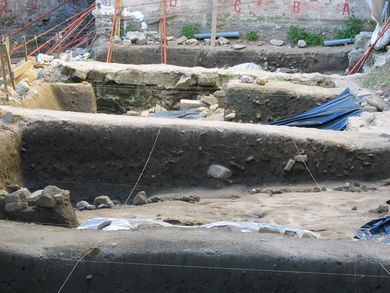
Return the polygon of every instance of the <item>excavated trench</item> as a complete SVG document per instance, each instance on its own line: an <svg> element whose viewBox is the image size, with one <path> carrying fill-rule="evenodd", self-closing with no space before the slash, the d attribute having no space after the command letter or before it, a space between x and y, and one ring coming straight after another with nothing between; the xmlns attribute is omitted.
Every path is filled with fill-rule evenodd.
<svg viewBox="0 0 390 293"><path fill-rule="evenodd" d="M73 201L92 198L106 192L115 199L123 200L128 193L130 187L136 182L158 132L161 132L158 143L142 180L142 190L170 189L181 187L202 187L215 188L237 184L256 186L272 183L295 183L312 181L305 169L299 164L288 172L284 170L286 163L296 154L295 141L301 151L308 156L308 166L319 181L346 180L376 180L390 177L389 170L384 162L390 159L390 154L385 137L373 136L369 144L361 140L361 135L353 133L346 135L340 132L299 129L290 130L285 128L222 122L186 121L153 118L149 119L121 116L44 111L45 115L41 117L36 110L2 107L14 113L15 117L24 117L28 122L21 127L21 138L13 134L10 147L3 151L13 155L2 156L3 166L9 166L9 181L13 178L23 178L24 184L34 190L53 184L71 190ZM211 178L207 174L208 167L212 164L220 164L232 168L233 176L228 180L223 181ZM20 158L20 175L16 170L16 164ZM239 140L241 147L236 147Z"/></svg>
<svg viewBox="0 0 390 293"><path fill-rule="evenodd" d="M129 191L137 180L154 141L160 132L154 151L138 188L149 193L186 187L221 188L234 185L256 186L272 183L304 183L312 180L303 166L298 165L288 172L284 169L288 160L296 155L295 143L308 158L308 165L319 182L334 180L376 180L390 176L388 165L390 150L386 138L372 135L369 140L359 134L348 134L334 132L218 122L190 121L142 118L121 116L1 107L3 125L0 131L3 141L0 159L0 184L20 184L34 190L53 184L71 191L71 201L88 200L103 193L123 202ZM305 291L309 285L318 292L332 292L335 287L356 288L356 259L363 257L369 259L358 264L359 292L384 292L389 284L389 280L363 248L355 242L336 242L329 251L330 241L306 239L290 239L276 235L243 235L237 238L233 232L211 231L192 231L153 229L131 232L77 231L51 227L27 226L23 224L0 222L5 235L0 241L1 280L0 287L1 292L27 291L32 286L38 290L49 291L57 290L78 258L99 243L98 253L81 261L67 284L64 292L81 291L90 292L112 290L119 292L146 292L199 291L203 288L257 292L261 290L274 291L288 287L297 292ZM220 164L232 169L233 176L227 180L211 179L206 172L211 164ZM389 263L385 246L373 245L377 255L383 255L382 262ZM139 282L148 274L153 275L154 282ZM21 243L35 239L26 250Z"/></svg>
<svg viewBox="0 0 390 293"><path fill-rule="evenodd" d="M140 191L152 194L193 189L217 190L237 186L250 188L268 185L291 185L312 183L313 177L319 182L343 182L348 181L373 182L390 177L390 149L387 136L367 133L363 134L222 122L177 120L115 115L37 110L0 106L0 186L18 184L34 191L52 184L70 191L72 204L84 200L90 201L104 193L123 204L147 163L147 167L133 195ZM340 287L361 292L386 292L390 282L371 255L358 242L315 239L296 239L265 233L242 233L239 238L233 232L152 228L130 232L78 231L56 227L40 226L0 221L4 236L0 240L0 292L27 292L32 287L44 292L57 290L77 260L98 243L100 248L96 256L87 255L69 280L64 292L80 291L87 292L109 291L126 292L219 291L272 292L288 288L295 292L306 292L309 287L316 292L331 292ZM302 112L339 94L331 80L323 77L295 80L293 75L274 76L265 86L238 83L239 73L209 71L184 73L181 68L167 68L161 73L149 68L139 70L133 66L118 65L119 71L106 72L102 67L86 64L87 69L68 64L61 67L67 76L53 86L55 101L66 101L66 85L72 82L72 94L76 102L84 101L83 112L100 112L122 114L131 109L143 109L158 104L172 110L181 99L195 99L197 95L211 94L223 87L226 91L225 106L236 112L238 120L263 122L284 117L292 112ZM213 163L231 169L232 177L225 179L209 177L208 170ZM388 248L379 244L368 244L386 267L390 262ZM286 169L287 163L297 155L297 147L302 155L307 155L307 167L312 171L310 176L304 164L298 162L290 169ZM76 100L77 83L81 81L91 82L96 101L90 85L83 85L84 89ZM75 105L58 104L52 109L75 111ZM153 282L144 281L147 275L153 275ZM252 74L254 78L264 77L264 73ZM154 140L156 144L148 161ZM163 77L155 80L160 73Z"/></svg>
<svg viewBox="0 0 390 293"><path fill-rule="evenodd" d="M71 190L71 201L88 200L105 192L115 199L123 201L137 179L159 131L159 136L154 151L138 188L149 192L188 187L220 188L235 185L257 186L275 182L294 183L310 182L311 178L302 166L297 166L287 173L284 169L287 161L296 154L294 141L301 151L308 156L308 165L319 182L333 180L376 180L390 176L388 165L390 150L386 138L372 135L368 141L360 135L334 132L218 122L179 121L166 119L149 119L132 117L1 107L4 124L0 131L3 141L0 159L0 183L5 184L22 184L33 190L52 184ZM7 231L0 241L1 279L0 288L1 292L28 291L27 286L46 291L57 290L78 258L99 243L98 253L81 261L67 284L64 292L81 291L90 292L112 290L119 292L146 292L198 291L204 288L257 292L261 290L274 291L288 287L297 292L306 291L308 285L318 292L331 292L336 288L359 288L359 292L384 292L390 282L365 250L357 242L337 241L329 251L330 241L306 239L291 239L276 235L263 234L235 236L233 232L211 231L191 231L155 229L131 232L76 231L59 228L1 222L2 231ZM207 176L207 168L214 163L229 167L234 175L228 180L218 180ZM387 246L371 245L384 263L388 264ZM139 282L148 274L153 275L154 282ZM21 243L35 239L26 250ZM359 285L354 282L356 274L360 277ZM367 258L359 261L357 274L356 259Z"/></svg>

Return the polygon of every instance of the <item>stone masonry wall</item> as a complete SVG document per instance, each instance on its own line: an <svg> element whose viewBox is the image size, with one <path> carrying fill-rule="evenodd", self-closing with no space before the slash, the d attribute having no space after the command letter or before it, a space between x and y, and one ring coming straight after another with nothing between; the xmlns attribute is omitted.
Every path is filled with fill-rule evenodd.
<svg viewBox="0 0 390 293"><path fill-rule="evenodd" d="M25 25L57 6L66 0L0 0L0 35L7 35L21 28ZM20 42L21 36L26 35L28 41L38 34L45 31L75 14L86 8L88 0L71 0L60 8L15 37L10 40ZM36 48L36 44L35 44L30 48ZM45 38L45 37L39 40L42 42ZM47 37L51 37L53 36L48 34Z"/></svg>
<svg viewBox="0 0 390 293"><path fill-rule="evenodd" d="M289 0L218 0L218 31L239 31L243 34L248 31L258 31L260 38L266 40L270 38L279 38L286 39L288 28L292 25L296 25L308 31L322 34L327 37L333 37L352 14L361 19L367 21L371 18L367 0L301 0L297 1ZM212 0L197 0L193 1L183 0L167 0L168 35L178 35L183 24L188 23L197 23L201 25L202 32L210 32L212 4ZM142 0L123 0L123 7L132 12L138 11L143 14L150 30L157 30L161 4L157 1L146 3ZM111 6L114 0L97 0L103 5ZM140 29L140 23L134 22ZM111 16L105 15L106 20ZM98 22L103 20L99 18Z"/></svg>

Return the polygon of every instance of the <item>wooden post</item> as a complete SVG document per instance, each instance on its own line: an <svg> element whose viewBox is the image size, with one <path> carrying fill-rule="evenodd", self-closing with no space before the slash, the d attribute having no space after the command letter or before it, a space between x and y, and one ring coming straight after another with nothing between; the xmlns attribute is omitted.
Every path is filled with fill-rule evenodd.
<svg viewBox="0 0 390 293"><path fill-rule="evenodd" d="M2 45L5 43L1 43L0 46L0 61L2 69L3 79L3 83L6 95L6 99L7 101L9 100L9 96L7 84L7 79L5 67L4 56L3 58L4 53L4 49L3 51L4 46Z"/></svg>
<svg viewBox="0 0 390 293"><path fill-rule="evenodd" d="M214 47L216 46L216 39L217 27L217 23L218 9L217 11L218 0L213 0L212 5L213 5L212 10L212 18L211 35L211 46Z"/></svg>
<svg viewBox="0 0 390 293"><path fill-rule="evenodd" d="M161 56L162 62L163 64L167 64L167 39L166 41L167 33L167 27L166 23L167 9L167 0L162 0L161 4L160 17L160 24L161 44Z"/></svg>
<svg viewBox="0 0 390 293"><path fill-rule="evenodd" d="M26 63L28 60L28 51L26 43L26 36L24 36L22 37L23 41L24 51L25 59Z"/></svg>
<svg viewBox="0 0 390 293"><path fill-rule="evenodd" d="M12 68L12 64L11 62L9 46L8 47L6 42L4 45L3 43L3 51L4 51L6 56L5 56L9 71L9 73L12 85L14 90L16 89L16 87L13 74Z"/></svg>
<svg viewBox="0 0 390 293"><path fill-rule="evenodd" d="M121 0L117 0L117 8L118 6L117 12L117 16L116 31L116 35L120 37L121 28L121 24L122 8L122 2Z"/></svg>

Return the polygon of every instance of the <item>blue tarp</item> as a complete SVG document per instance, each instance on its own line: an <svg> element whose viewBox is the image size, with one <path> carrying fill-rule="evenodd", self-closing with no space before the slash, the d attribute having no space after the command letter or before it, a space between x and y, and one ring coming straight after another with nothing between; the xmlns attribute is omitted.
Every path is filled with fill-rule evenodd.
<svg viewBox="0 0 390 293"><path fill-rule="evenodd" d="M340 96L329 101L300 115L290 118L270 123L272 125L277 125L301 127L315 128L327 130L342 130L346 127L348 118L354 116L360 116L362 111L360 105L355 102L355 96L351 93L348 87Z"/></svg>
<svg viewBox="0 0 390 293"><path fill-rule="evenodd" d="M361 227L354 238L356 239L363 240L375 240L379 241L383 243L390 243L390 217L386 217L386 218L377 219L370 222Z"/></svg>

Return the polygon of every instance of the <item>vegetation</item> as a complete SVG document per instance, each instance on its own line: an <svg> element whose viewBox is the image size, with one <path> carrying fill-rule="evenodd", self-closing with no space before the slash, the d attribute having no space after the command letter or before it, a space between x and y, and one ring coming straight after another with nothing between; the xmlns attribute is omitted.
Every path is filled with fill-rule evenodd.
<svg viewBox="0 0 390 293"><path fill-rule="evenodd" d="M304 40L307 44L309 46L323 45L323 39L319 36L315 34L305 32L305 31L299 29L295 26L290 26L290 29L288 34L288 38L291 44L296 44L300 40Z"/></svg>
<svg viewBox="0 0 390 293"><path fill-rule="evenodd" d="M90 58L93 58L95 56L96 50L93 48L92 48L89 50Z"/></svg>
<svg viewBox="0 0 390 293"><path fill-rule="evenodd" d="M247 40L252 41L257 41L259 39L258 34L256 31L249 31L246 36L247 38Z"/></svg>
<svg viewBox="0 0 390 293"><path fill-rule="evenodd" d="M131 23L127 25L125 30L126 32L133 31L137 31L137 28L135 24Z"/></svg>
<svg viewBox="0 0 390 293"><path fill-rule="evenodd" d="M379 68L375 70L368 75L365 80L365 86L370 88L377 87L384 87L389 88L390 86L390 71L389 66L388 64L386 68L386 66Z"/></svg>
<svg viewBox="0 0 390 293"><path fill-rule="evenodd" d="M336 37L338 39L353 38L361 32L362 26L362 21L358 19L352 14L352 15L345 24L345 28L339 31Z"/></svg>
<svg viewBox="0 0 390 293"><path fill-rule="evenodd" d="M182 27L181 32L181 34L189 39L194 38L194 35L198 33L200 33L200 25L198 24L186 24Z"/></svg>

